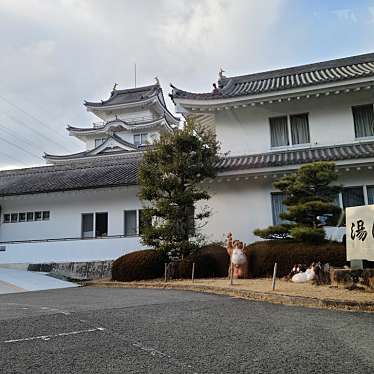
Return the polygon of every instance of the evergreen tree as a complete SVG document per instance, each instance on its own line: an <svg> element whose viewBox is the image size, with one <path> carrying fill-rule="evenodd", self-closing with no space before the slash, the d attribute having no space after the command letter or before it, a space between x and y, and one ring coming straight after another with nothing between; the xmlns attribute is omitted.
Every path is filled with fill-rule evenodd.
<svg viewBox="0 0 374 374"><path fill-rule="evenodd" d="M146 151L140 168L139 180L141 189L139 195L145 207L142 213L142 226L141 235L143 243L170 254L179 257L187 255L197 248L198 243L202 236L199 230L210 215L210 211L206 205L201 205L200 209L196 208L196 203L211 198L203 182L206 178L214 178L216 174L216 165L219 159L219 144L213 131L205 127L195 125L193 121L188 120L182 129L176 129L171 133L163 134L151 150Z"/></svg>
<svg viewBox="0 0 374 374"><path fill-rule="evenodd" d="M254 234L266 239L279 239L286 238L290 236L297 240L306 241L320 241L324 239L325 233L322 227L322 221L321 217L325 217L325 224L331 225L335 224L340 214L341 210L336 204L336 197L341 188L341 186L331 184L337 180L337 174L335 170L335 164L332 162L317 162L301 166L296 173L284 176L279 180L273 183L274 187L278 189L284 193L286 197L283 203L288 208L287 211L280 214L280 218L288 222L280 225L271 226L266 229L255 229Z"/></svg>

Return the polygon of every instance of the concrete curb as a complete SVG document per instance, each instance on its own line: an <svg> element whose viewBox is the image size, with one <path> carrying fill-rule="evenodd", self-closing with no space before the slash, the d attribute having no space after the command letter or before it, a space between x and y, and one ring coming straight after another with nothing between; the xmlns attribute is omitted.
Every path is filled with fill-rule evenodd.
<svg viewBox="0 0 374 374"><path fill-rule="evenodd" d="M279 294L268 292L255 291L225 287L221 287L197 285L183 285L174 283L154 282L116 282L112 281L102 282L96 282L95 281L82 283L86 286L118 288L144 288L167 289L173 289L231 296L250 300L272 302L270 303L318 308L322 308L349 311L364 312L374 312L374 302L358 302L350 300L322 299L313 297L295 296L284 294Z"/></svg>

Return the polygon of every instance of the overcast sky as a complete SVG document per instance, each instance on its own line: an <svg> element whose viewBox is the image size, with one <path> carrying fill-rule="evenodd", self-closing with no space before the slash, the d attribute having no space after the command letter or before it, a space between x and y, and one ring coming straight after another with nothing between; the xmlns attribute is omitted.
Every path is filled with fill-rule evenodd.
<svg viewBox="0 0 374 374"><path fill-rule="evenodd" d="M0 44L2 51L0 59L0 168L20 167L45 163L40 157L43 153L64 154L83 150L83 144L66 134L66 125L89 126L94 119L84 108L82 101L106 99L116 81L122 89L134 87L134 63L137 63L137 86L151 84L157 74L167 97L170 82L180 88L198 92L210 91L220 67L224 68L227 76L243 74L369 52L374 52L374 1L316 0L143 0L0 0Z"/></svg>

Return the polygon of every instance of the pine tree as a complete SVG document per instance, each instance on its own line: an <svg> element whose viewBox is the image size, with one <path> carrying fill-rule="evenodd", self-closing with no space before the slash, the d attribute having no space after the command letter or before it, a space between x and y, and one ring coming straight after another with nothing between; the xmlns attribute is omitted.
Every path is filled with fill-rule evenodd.
<svg viewBox="0 0 374 374"><path fill-rule="evenodd" d="M141 235L144 244L178 257L187 255L196 249L202 236L199 230L210 215L210 211L207 205L200 204L200 209L196 208L196 203L208 200L210 196L203 182L206 178L214 178L216 174L216 165L219 159L219 144L213 131L205 127L195 125L193 121L188 120L182 129L176 129L171 133L163 134L151 150L146 151L140 168L139 180L141 189L139 195L144 205Z"/></svg>
<svg viewBox="0 0 374 374"><path fill-rule="evenodd" d="M323 216L327 218L326 224L332 225L336 223L341 210L336 204L336 197L341 188L340 186L331 184L337 180L337 174L335 168L335 164L331 162L317 162L301 166L296 173L284 176L279 180L273 183L274 187L278 189L284 193L286 197L283 203L288 208L287 211L280 214L280 218L288 222L277 226L271 226L266 229L255 229L254 234L266 239L279 239L286 238L290 236L297 240L306 241L320 241L324 239L325 233L321 225L321 217Z"/></svg>

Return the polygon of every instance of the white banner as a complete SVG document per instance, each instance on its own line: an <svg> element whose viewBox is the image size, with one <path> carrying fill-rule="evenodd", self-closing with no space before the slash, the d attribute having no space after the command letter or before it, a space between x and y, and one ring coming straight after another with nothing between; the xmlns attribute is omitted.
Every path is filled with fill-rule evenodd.
<svg viewBox="0 0 374 374"><path fill-rule="evenodd" d="M362 206L346 208L346 238L347 260L367 260L374 261L374 205L370 205L366 206Z"/></svg>

